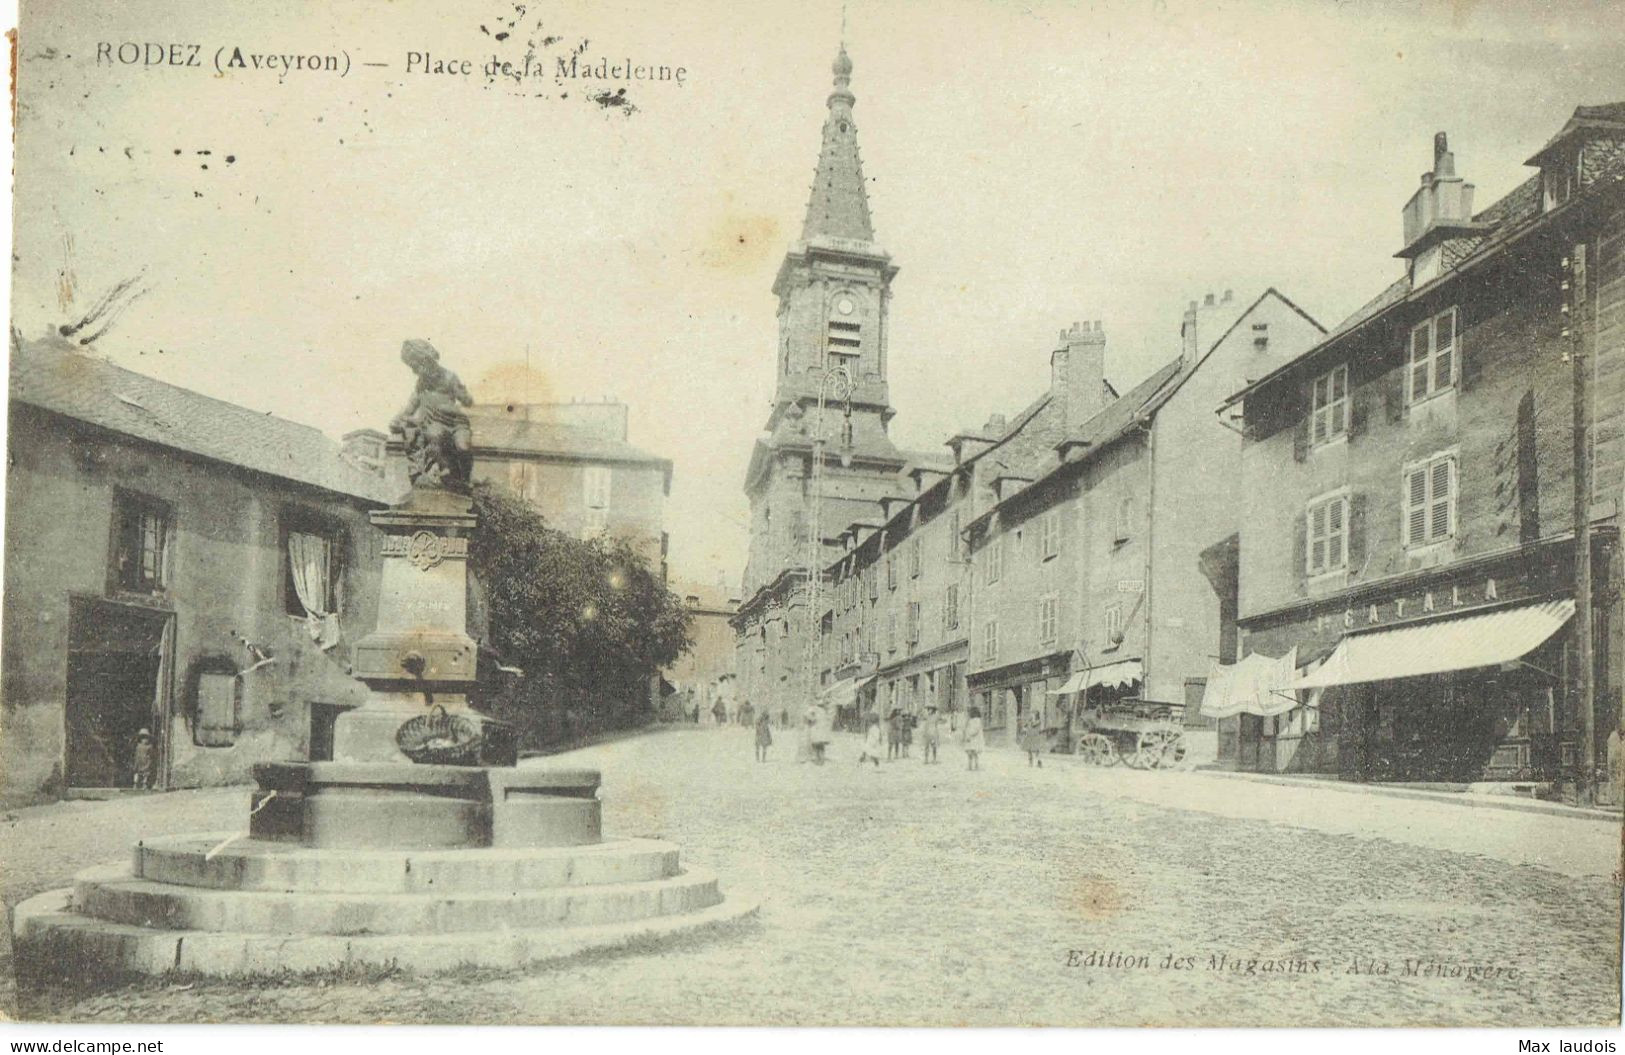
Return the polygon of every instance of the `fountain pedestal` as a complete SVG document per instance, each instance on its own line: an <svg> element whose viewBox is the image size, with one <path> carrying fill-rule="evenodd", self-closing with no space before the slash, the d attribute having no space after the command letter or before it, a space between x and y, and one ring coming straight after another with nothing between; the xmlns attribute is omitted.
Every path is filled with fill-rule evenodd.
<svg viewBox="0 0 1625 1055"><path fill-rule="evenodd" d="M602 839L597 770L518 767L513 729L474 710L478 649L466 631L468 544L477 523L466 495L419 488L401 505L371 515L384 537L379 625L354 646L353 673L372 690L369 702L337 718L334 761L258 764L246 833L220 833L142 841L131 864L92 869L77 877L75 886L25 900L12 913L20 974L32 963L96 963L141 973L194 972L219 975L384 965L413 970L517 966L723 924L755 913L755 904L722 897L714 875L680 865L678 847L645 839ZM398 741L402 726L437 707L476 730L481 752L467 765L415 764Z"/></svg>

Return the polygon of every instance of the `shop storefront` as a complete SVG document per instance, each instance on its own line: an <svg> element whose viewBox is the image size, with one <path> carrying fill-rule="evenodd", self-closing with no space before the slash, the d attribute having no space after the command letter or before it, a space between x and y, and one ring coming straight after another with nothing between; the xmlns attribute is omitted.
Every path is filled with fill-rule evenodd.
<svg viewBox="0 0 1625 1055"><path fill-rule="evenodd" d="M1578 723L1571 691L1576 653L1571 631L1575 607L1568 585L1572 559L1556 544L1472 567L1414 575L1355 591L1290 614L1243 620L1245 660L1214 675L1247 683L1244 664L1278 665L1273 684L1233 693L1248 700L1227 722L1233 745L1226 761L1248 771L1323 773L1354 781L1535 783L1553 780L1571 770L1579 746ZM1598 727L1606 731L1614 720L1611 709L1598 715ZM1210 688L1204 711L1225 692Z"/></svg>
<svg viewBox="0 0 1625 1055"><path fill-rule="evenodd" d="M1054 728L1053 711L1061 697L1051 695L1051 690L1060 687L1070 676L1071 653L1056 653L1051 655L972 674L968 680L969 705L981 709L988 746L1015 746L1021 729L1032 713L1043 712L1047 727Z"/></svg>

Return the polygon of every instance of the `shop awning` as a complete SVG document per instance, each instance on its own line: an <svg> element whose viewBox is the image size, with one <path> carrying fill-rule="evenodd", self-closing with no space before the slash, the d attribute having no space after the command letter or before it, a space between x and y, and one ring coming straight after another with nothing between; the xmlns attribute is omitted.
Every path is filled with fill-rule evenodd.
<svg viewBox="0 0 1625 1055"><path fill-rule="evenodd" d="M1208 674L1200 710L1203 716L1218 718L1230 717L1243 713L1267 717L1286 713L1300 705L1294 693L1275 687L1296 678L1296 647L1282 657L1275 658L1260 654L1250 654L1233 665L1216 665Z"/></svg>
<svg viewBox="0 0 1625 1055"><path fill-rule="evenodd" d="M1571 598L1506 610L1345 637L1321 667L1280 687L1288 691L1429 675L1513 662L1539 647L1573 617L1576 606Z"/></svg>
<svg viewBox="0 0 1625 1055"><path fill-rule="evenodd" d="M1130 659L1074 672L1061 687L1050 691L1048 695L1060 695L1083 691L1094 686L1101 685L1120 688L1129 686L1143 679L1143 665L1140 659Z"/></svg>
<svg viewBox="0 0 1625 1055"><path fill-rule="evenodd" d="M818 702L824 706L840 708L854 706L859 691L873 680L875 675L842 679L827 686L819 693Z"/></svg>

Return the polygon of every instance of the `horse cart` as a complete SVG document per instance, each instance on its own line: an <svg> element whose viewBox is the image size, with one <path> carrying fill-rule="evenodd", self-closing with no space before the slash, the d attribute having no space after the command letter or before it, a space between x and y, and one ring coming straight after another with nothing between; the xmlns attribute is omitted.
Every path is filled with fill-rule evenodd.
<svg viewBox="0 0 1625 1055"><path fill-rule="evenodd" d="M1139 769L1173 768L1184 761L1187 747L1182 721L1183 705L1151 702L1135 699L1123 699L1090 705L1077 713L1074 752L1089 765L1109 766L1121 761L1129 767Z"/></svg>

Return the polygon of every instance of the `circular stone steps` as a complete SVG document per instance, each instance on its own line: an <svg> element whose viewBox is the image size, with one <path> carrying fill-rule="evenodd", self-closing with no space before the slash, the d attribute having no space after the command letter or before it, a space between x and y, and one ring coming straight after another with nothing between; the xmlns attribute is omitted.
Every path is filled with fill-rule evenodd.
<svg viewBox="0 0 1625 1055"><path fill-rule="evenodd" d="M150 839L135 847L131 866L110 865L81 872L73 887L37 896L18 905L12 914L19 955L33 962L92 963L145 974L178 971L231 975L368 966L434 971L469 966L512 968L632 942L704 929L755 914L756 904L733 897L724 901L714 874L680 864L677 846L656 840L623 839L582 846L432 850L320 849L222 834Z"/></svg>
<svg viewBox="0 0 1625 1055"><path fill-rule="evenodd" d="M680 849L672 843L646 839L618 839L590 845L546 848L482 848L474 850L320 850L287 843L234 838L230 832L143 840L134 850L133 876L161 883L221 890L357 893L494 892L646 881L677 875Z"/></svg>

